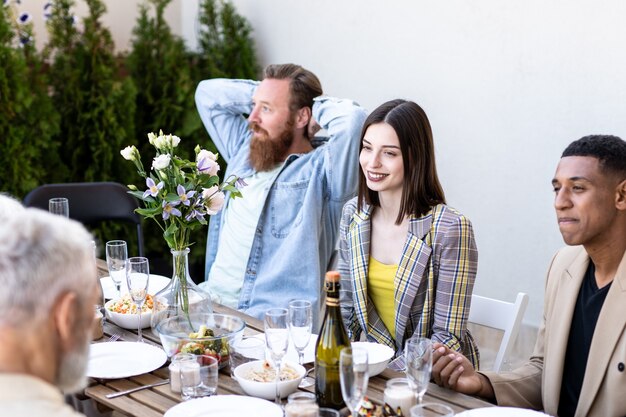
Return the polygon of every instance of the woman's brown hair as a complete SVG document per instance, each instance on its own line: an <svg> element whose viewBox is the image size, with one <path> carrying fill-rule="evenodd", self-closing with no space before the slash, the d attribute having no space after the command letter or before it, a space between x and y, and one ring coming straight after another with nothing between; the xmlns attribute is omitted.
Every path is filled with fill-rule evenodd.
<svg viewBox="0 0 626 417"><path fill-rule="evenodd" d="M403 160L404 180L400 208L395 224L400 224L406 216L412 215L419 217L425 214L436 204L445 204L445 196L437 175L431 126L425 112L420 106L413 102L400 99L396 99L385 103L376 108L367 118L362 129L360 149L362 150L364 136L370 125L381 123L385 123L392 127L398 137ZM363 171L359 170L358 209L362 209L364 203L374 206L380 206L378 193L368 189Z"/></svg>

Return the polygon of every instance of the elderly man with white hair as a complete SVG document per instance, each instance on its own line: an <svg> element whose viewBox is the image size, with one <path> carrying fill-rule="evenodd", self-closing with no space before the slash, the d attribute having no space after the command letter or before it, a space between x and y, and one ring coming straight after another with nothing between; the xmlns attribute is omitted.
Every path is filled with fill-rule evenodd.
<svg viewBox="0 0 626 417"><path fill-rule="evenodd" d="M96 273L90 234L77 222L36 209L24 209L14 200L0 194L0 416L43 416L52 417L81 416L64 402L63 393L70 393L82 389L86 382L85 371L87 362L94 308L98 295Z"/></svg>

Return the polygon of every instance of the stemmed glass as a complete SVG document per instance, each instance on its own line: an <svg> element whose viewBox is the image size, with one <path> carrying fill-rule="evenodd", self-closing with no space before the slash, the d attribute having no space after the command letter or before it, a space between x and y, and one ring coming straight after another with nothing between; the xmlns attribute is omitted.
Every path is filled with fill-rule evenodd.
<svg viewBox="0 0 626 417"><path fill-rule="evenodd" d="M343 398L353 417L357 416L358 411L362 403L366 393L369 379L367 350L356 347L348 347L342 349L340 353L340 381L342 394Z"/></svg>
<svg viewBox="0 0 626 417"><path fill-rule="evenodd" d="M132 257L128 259L126 273L126 279L130 295L138 310L138 342L143 342L141 321L142 307L147 295L149 280L149 266L148 259L144 257Z"/></svg>
<svg viewBox="0 0 626 417"><path fill-rule="evenodd" d="M67 198L50 198L49 201L49 212L53 214L60 215L65 217L69 217L69 202Z"/></svg>
<svg viewBox="0 0 626 417"><path fill-rule="evenodd" d="M299 364L303 366L304 360L304 350L310 342L312 327L312 305L310 301L304 300L294 300L289 303L289 327L290 335L299 357ZM306 376L300 381L299 388L304 388L314 385L314 380L310 377Z"/></svg>
<svg viewBox="0 0 626 417"><path fill-rule="evenodd" d="M407 377L418 398L418 404L421 404L423 397L426 392L431 377L432 361L432 343L430 339L421 337L412 337L407 340L405 344L405 351L406 371Z"/></svg>
<svg viewBox="0 0 626 417"><path fill-rule="evenodd" d="M281 405L279 387L281 364L283 358L287 352L289 341L288 316L288 310L283 308L273 308L266 311L265 316L264 324L266 343L275 364L276 375L275 380L276 387L275 398L276 404Z"/></svg>
<svg viewBox="0 0 626 417"><path fill-rule="evenodd" d="M128 257L127 252L127 245L125 241L121 240L114 240L106 242L106 259L110 278L114 283L119 297L121 297L121 283L126 274L126 265Z"/></svg>

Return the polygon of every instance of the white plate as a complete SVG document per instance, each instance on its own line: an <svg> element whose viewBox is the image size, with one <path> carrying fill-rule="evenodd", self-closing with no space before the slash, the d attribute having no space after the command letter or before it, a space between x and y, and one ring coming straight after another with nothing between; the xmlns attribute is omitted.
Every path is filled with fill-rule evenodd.
<svg viewBox="0 0 626 417"><path fill-rule="evenodd" d="M481 408L470 410L457 414L456 417L534 417L547 416L547 414L532 410L520 408L508 407L487 407L485 408Z"/></svg>
<svg viewBox="0 0 626 417"><path fill-rule="evenodd" d="M150 274L149 281L148 294L155 295L159 291L167 286L171 279L163 276L154 274ZM105 299L117 299L118 297L116 291L115 284L109 276L100 278L100 280ZM122 296L128 292L128 288L125 280L122 280L121 287Z"/></svg>
<svg viewBox="0 0 626 417"><path fill-rule="evenodd" d="M180 403L170 409L165 413L164 417L236 417L243 416L268 417L283 417L283 410L273 402L253 397L233 395L218 395L216 396L206 397L195 399Z"/></svg>
<svg viewBox="0 0 626 417"><path fill-rule="evenodd" d="M304 359L303 363L311 363L315 361L315 350L317 342L318 334L312 334L309 343L304 350ZM288 350L283 360L291 361L299 364L299 358L298 353L293 344L293 343L290 337ZM262 340L265 341L265 334L258 334L253 336Z"/></svg>
<svg viewBox="0 0 626 417"><path fill-rule="evenodd" d="M87 377L110 379L124 378L150 372L162 366L167 360L167 356L163 349L146 343L126 342L105 342L101 343L95 343L90 345L89 359L87 370Z"/></svg>

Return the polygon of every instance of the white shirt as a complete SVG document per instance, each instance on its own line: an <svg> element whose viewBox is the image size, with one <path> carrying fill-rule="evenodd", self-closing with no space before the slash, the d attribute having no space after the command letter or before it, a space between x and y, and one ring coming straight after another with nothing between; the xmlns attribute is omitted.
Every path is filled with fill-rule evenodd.
<svg viewBox="0 0 626 417"><path fill-rule="evenodd" d="M280 171L281 165L279 165L271 171L257 172L250 177L244 179L247 185L241 189L243 198L230 199L224 213L224 219L216 258L209 274L207 286L212 295L217 296L220 303L231 308L238 308L240 294L250 253L255 231L268 194L269 188Z"/></svg>
<svg viewBox="0 0 626 417"><path fill-rule="evenodd" d="M58 388L43 380L27 374L5 373L0 373L0 416L23 417L43 416L50 417L84 417L84 415L76 412L64 402L64 397Z"/></svg>

